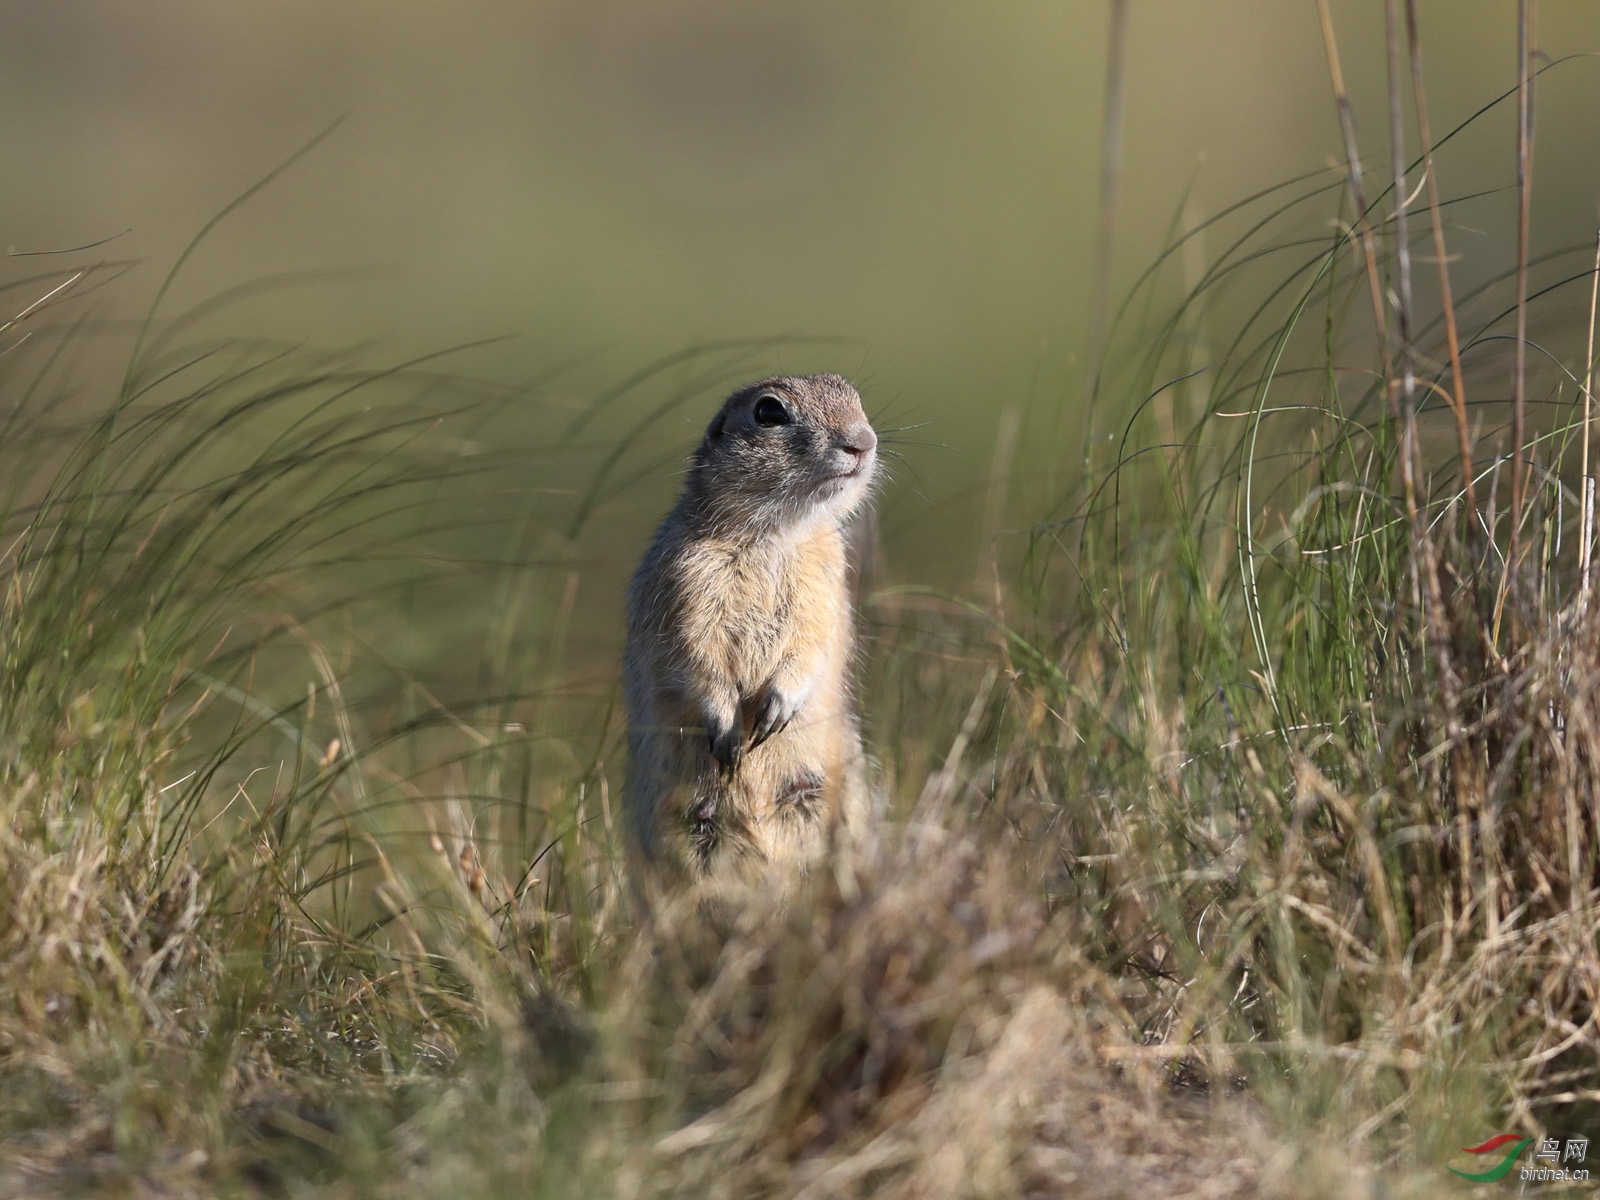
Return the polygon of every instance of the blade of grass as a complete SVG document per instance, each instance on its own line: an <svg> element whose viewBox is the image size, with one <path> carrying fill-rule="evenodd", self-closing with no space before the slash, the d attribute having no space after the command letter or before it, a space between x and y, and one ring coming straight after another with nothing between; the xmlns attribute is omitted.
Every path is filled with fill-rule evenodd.
<svg viewBox="0 0 1600 1200"><path fill-rule="evenodd" d="M1517 20L1518 50L1517 177L1518 205L1516 239L1517 267L1516 296L1516 340L1513 380L1511 443L1511 491L1509 513L1508 551L1502 593L1509 593L1514 587L1514 574L1520 558L1520 532L1524 504L1525 474L1523 463L1523 445L1525 438L1528 271L1531 231L1533 128L1533 82L1529 71L1532 53L1531 30L1535 0L1518 0Z"/></svg>
<svg viewBox="0 0 1600 1200"><path fill-rule="evenodd" d="M1090 301L1090 320L1085 372L1086 428L1083 465L1086 473L1091 467L1096 437L1096 410L1099 399L1110 312L1113 254L1120 183L1129 0L1110 0L1105 83L1103 102L1097 233Z"/></svg>
<svg viewBox="0 0 1600 1200"><path fill-rule="evenodd" d="M1454 298L1450 280L1448 252L1445 237L1423 77L1422 58L1416 0L1406 0L1406 16L1412 80L1412 93L1418 128L1428 201L1433 247L1439 274L1440 299L1451 375L1451 388L1448 395L1455 418L1466 508L1466 529L1473 531L1476 503L1471 438L1467 417L1465 392Z"/></svg>

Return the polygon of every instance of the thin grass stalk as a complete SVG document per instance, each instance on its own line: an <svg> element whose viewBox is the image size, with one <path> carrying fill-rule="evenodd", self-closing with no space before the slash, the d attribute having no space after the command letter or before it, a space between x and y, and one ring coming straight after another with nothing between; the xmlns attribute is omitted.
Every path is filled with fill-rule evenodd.
<svg viewBox="0 0 1600 1200"><path fill-rule="evenodd" d="M1386 48L1392 172L1392 217L1396 267L1394 308L1395 316L1394 329L1405 421L1402 470L1407 481L1408 502L1414 507L1415 435L1415 377L1410 328L1412 305L1411 263L1408 231L1406 171L1404 149L1404 114L1400 94L1398 0L1385 0Z"/></svg>
<svg viewBox="0 0 1600 1200"><path fill-rule="evenodd" d="M1361 162L1355 131L1353 112L1342 72L1335 33L1327 0L1317 0L1317 7L1347 162L1347 182L1354 204L1358 241L1364 257L1370 297L1372 303L1375 333L1379 340L1384 391L1392 402L1393 365L1390 356L1387 332L1389 323L1374 238L1367 214Z"/></svg>
<svg viewBox="0 0 1600 1200"><path fill-rule="evenodd" d="M1386 0L1386 42L1388 73L1397 296L1395 324L1402 381L1403 419L1401 469L1414 558L1411 570L1420 572L1426 599L1425 619L1445 712L1446 735L1452 746L1453 776L1460 781L1464 765L1457 750L1462 740L1459 697L1460 685L1454 666L1448 616L1441 586L1437 551L1417 501L1416 478L1421 468L1416 421L1416 373L1410 322L1413 303L1409 238L1406 205L1408 195L1404 141L1404 114L1401 97L1401 63L1398 0ZM1421 107L1420 65L1414 20L1408 20L1413 89Z"/></svg>
<svg viewBox="0 0 1600 1200"><path fill-rule="evenodd" d="M1458 330L1427 105L1416 0L1404 0L1412 87L1428 204L1433 249L1439 275L1439 289L1451 378L1449 398L1455 422L1466 515L1467 538L1473 539L1477 509L1471 435L1468 423ZM1450 663L1448 638L1439 638L1434 649L1440 663L1446 737L1451 745L1449 759L1458 846L1465 873L1469 850L1467 820L1473 805L1471 781L1476 777L1476 763L1461 719L1460 682ZM1454 918L1445 922L1445 941L1440 963L1450 962L1456 924L1468 912L1470 879L1464 872ZM1436 611L1444 618L1443 596L1435 596ZM1437 563L1430 562L1431 580L1437 590Z"/></svg>
<svg viewBox="0 0 1600 1200"><path fill-rule="evenodd" d="M1438 269L1441 302L1451 376L1451 389L1448 394L1456 424L1467 515L1466 528L1472 530L1476 506L1475 487L1470 429L1468 424L1460 352L1460 342L1449 270L1448 257L1424 84L1416 0L1405 0L1413 95L1428 201L1433 247Z"/></svg>
<svg viewBox="0 0 1600 1200"><path fill-rule="evenodd" d="M1531 29L1535 0L1518 0L1518 104L1517 159L1518 213L1517 241L1516 322L1511 443L1512 455L1511 492L1509 514L1510 526L1503 592L1508 589L1520 553L1520 526L1523 509L1525 478L1522 457L1525 428L1528 271L1530 252L1531 209L1532 122Z"/></svg>
<svg viewBox="0 0 1600 1200"><path fill-rule="evenodd" d="M1430 551L1431 540L1419 512L1416 483L1420 468L1416 418L1416 376L1410 322L1413 305L1408 220L1406 208L1408 194L1404 142L1404 114L1400 91L1399 0L1386 0L1386 40L1392 172L1392 200L1396 271L1395 320L1396 356L1400 372L1399 408L1402 419L1401 472L1407 509L1414 542L1422 556L1429 592L1430 628L1442 619L1439 591Z"/></svg>
<svg viewBox="0 0 1600 1200"><path fill-rule="evenodd" d="M1090 470L1095 439L1095 417L1107 339L1117 201L1120 185L1128 0L1111 0L1101 146L1099 208L1086 377L1088 435L1085 440L1084 471Z"/></svg>
<svg viewBox="0 0 1600 1200"><path fill-rule="evenodd" d="M1590 474L1590 462L1593 408L1592 386L1594 362L1597 307L1600 307L1600 227L1597 227L1595 267L1591 282L1591 299L1585 361L1584 392L1584 415L1581 458L1582 514L1580 552L1580 612L1587 614L1590 604L1594 514L1595 484Z"/></svg>

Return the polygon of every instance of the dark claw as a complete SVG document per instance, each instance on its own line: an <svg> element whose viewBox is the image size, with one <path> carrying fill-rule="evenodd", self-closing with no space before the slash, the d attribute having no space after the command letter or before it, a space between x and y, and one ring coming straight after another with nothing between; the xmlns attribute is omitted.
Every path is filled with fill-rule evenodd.
<svg viewBox="0 0 1600 1200"><path fill-rule="evenodd" d="M730 777L737 771L744 753L743 731L737 724L719 734L713 733L709 738L709 750L715 760L721 764L724 777Z"/></svg>
<svg viewBox="0 0 1600 1200"><path fill-rule="evenodd" d="M792 720L795 713L783 694L771 690L764 699L755 717L751 741L751 749L758 747L771 737L783 731Z"/></svg>

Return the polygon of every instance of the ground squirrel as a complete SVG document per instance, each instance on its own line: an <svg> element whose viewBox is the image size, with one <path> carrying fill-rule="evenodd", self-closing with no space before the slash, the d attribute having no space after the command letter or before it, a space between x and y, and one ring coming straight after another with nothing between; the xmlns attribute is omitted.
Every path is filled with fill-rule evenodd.
<svg viewBox="0 0 1600 1200"><path fill-rule="evenodd" d="M849 677L855 635L843 525L868 496L877 460L877 440L854 386L836 374L767 379L737 391L724 402L690 461L685 488L637 570L630 593L624 679L630 723L629 817L636 847L649 861L699 877L763 863L813 861L839 826L858 827L866 806L864 763Z"/></svg>

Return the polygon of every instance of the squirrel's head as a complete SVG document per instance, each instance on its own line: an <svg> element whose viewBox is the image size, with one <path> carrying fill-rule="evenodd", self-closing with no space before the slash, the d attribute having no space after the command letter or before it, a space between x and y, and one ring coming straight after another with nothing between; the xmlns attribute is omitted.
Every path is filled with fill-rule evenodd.
<svg viewBox="0 0 1600 1200"><path fill-rule="evenodd" d="M866 417L857 389L836 374L795 377L774 377L741 389L727 399L709 427L692 461L691 486L719 517L771 529L819 518L843 519L856 509L868 495L877 460L877 437Z"/></svg>

